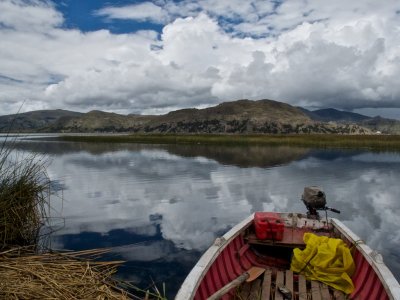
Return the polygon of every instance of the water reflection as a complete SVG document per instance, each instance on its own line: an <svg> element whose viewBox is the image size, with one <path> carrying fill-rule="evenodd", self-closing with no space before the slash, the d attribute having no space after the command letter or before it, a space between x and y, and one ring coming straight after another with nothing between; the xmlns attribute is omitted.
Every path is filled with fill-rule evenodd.
<svg viewBox="0 0 400 300"><path fill-rule="evenodd" d="M297 160L305 157L309 150L305 148L300 148L284 146L273 147L259 146L253 146L249 147L243 146L212 146L212 147L205 145L173 145L166 148L168 152L184 157L194 158L197 157L205 157L214 160L223 165L232 165L242 167L263 167L267 168L286 164L294 160Z"/></svg>
<svg viewBox="0 0 400 300"><path fill-rule="evenodd" d="M306 156L310 149L305 148L284 146L269 147L267 146L222 146L196 145L152 145L151 149L160 149L181 157L194 158L203 157L214 160L224 165L233 165L241 167L272 167L286 164L294 160L298 160ZM62 142L55 139L51 141L47 138L44 144L34 140L21 140L18 144L18 149L49 154L64 154L74 152L84 151L95 155L126 150L129 151L137 151L149 149L149 145L118 143L103 143L99 144L93 143L78 143Z"/></svg>
<svg viewBox="0 0 400 300"><path fill-rule="evenodd" d="M400 226L397 221L400 210L399 193L400 167L400 155L396 153L374 153L359 151L319 151L293 148L254 147L168 146L65 143L53 142L19 143L19 151L46 153L53 159L48 170L50 177L63 188L64 203L54 202L55 209L66 219L65 225L53 238L53 247L76 249L110 246L115 248L114 255L128 261L120 275L144 286L153 280L158 283L166 281L171 299L182 280L201 254L215 238L252 212L260 210L293 211L305 211L299 198L305 185L319 185L324 187L330 205L341 210L340 219L367 242L373 248L383 253L386 262L399 279L400 267L397 249L400 245Z"/></svg>

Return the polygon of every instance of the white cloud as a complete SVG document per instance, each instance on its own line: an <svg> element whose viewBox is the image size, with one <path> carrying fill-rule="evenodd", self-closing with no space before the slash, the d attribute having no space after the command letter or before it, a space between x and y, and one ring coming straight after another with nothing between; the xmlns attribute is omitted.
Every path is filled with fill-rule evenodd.
<svg viewBox="0 0 400 300"><path fill-rule="evenodd" d="M46 29L49 27L54 27L62 24L63 20L62 14L55 10L51 2L47 1L33 0L26 1L16 0L11 1L0 1L0 12L1 10L0 19L0 28L4 26L7 29L15 29L19 31L41 31Z"/></svg>
<svg viewBox="0 0 400 300"><path fill-rule="evenodd" d="M0 106L2 114L15 112L25 99L24 110L47 108L66 108L84 111L98 109L122 112L162 113L176 108L213 105L222 101L244 98L257 99L266 98L279 100L295 105L344 108L385 107L400 107L400 87L396 79L400 76L400 40L399 17L400 4L396 1L387 1L384 5L371 1L321 3L317 1L285 1L279 5L269 1L222 1L208 0L172 2L168 1L145 2L125 7L106 7L96 13L111 20L116 18L165 23L161 34L153 31L141 31L128 34L114 34L105 29L87 33L62 27L63 17L50 2L39 1L5 0L0 3Z"/></svg>
<svg viewBox="0 0 400 300"><path fill-rule="evenodd" d="M140 21L149 21L158 24L163 24L167 19L167 12L160 7L150 2L146 2L142 3L125 6L119 7L106 7L99 10L94 13L97 15L106 17L111 20L114 19L128 19Z"/></svg>

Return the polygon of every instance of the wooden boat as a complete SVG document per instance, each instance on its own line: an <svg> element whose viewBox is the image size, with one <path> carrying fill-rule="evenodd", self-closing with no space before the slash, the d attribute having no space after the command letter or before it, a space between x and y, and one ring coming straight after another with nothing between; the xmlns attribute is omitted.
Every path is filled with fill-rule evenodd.
<svg viewBox="0 0 400 300"><path fill-rule="evenodd" d="M278 213L279 218L284 221L283 234L280 240L266 239L260 239L255 235L254 214L245 219L220 238L217 238L213 245L206 251L188 275L177 294L175 300L183 300L222 299L226 300L235 299L266 299L270 300L297 299L301 300L340 299L400 299L400 286L377 252L373 251L356 235L339 220L332 218L321 219L312 214L317 212L308 206L310 214L292 213ZM351 294L346 294L319 281L308 280L301 274L297 274L290 270L291 259L294 248L304 249L306 245L303 240L303 235L309 232L321 236L327 236L341 239L350 247L355 266L355 270L351 278L355 287ZM248 271L256 267L261 268L265 271L256 279L250 282L241 282L249 276ZM289 296L281 288L291 291ZM330 208L323 206L325 210Z"/></svg>

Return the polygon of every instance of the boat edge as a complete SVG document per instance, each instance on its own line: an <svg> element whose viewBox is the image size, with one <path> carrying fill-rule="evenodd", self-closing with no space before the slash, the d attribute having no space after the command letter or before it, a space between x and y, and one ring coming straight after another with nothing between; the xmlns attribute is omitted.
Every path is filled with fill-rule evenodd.
<svg viewBox="0 0 400 300"><path fill-rule="evenodd" d="M378 262L375 258L381 257L378 252L373 250L359 237L340 221L334 218L331 218L331 222L338 231L351 242L352 242L372 267L380 280L385 289L388 294L389 298L395 300L400 300L400 287L399 283L384 262Z"/></svg>
<svg viewBox="0 0 400 300"><path fill-rule="evenodd" d="M254 217L254 212L245 219L233 227L226 233L221 237L216 239L215 241L201 257L196 264L192 269L182 284L174 300L192 300L199 285L200 280L206 273L215 260L223 249L247 227L251 225L253 221Z"/></svg>
<svg viewBox="0 0 400 300"><path fill-rule="evenodd" d="M199 285L200 280L206 273L223 249L246 228L251 225L254 218L254 213L233 227L221 237L216 239L214 243L207 250L192 269L182 284L174 300L191 300L193 299ZM340 221L334 218L330 218L332 225L346 238L352 243L368 262L374 270L385 289L390 299L395 300L400 300L400 285L392 273L383 261L379 262L375 259L381 256L378 253L370 248L363 240Z"/></svg>

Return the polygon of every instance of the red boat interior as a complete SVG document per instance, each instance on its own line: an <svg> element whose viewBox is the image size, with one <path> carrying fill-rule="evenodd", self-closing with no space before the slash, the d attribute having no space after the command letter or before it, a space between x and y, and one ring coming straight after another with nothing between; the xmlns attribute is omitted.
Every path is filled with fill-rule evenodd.
<svg viewBox="0 0 400 300"><path fill-rule="evenodd" d="M352 278L355 288L354 292L349 296L318 282L305 281L304 276L296 274L289 270L293 251L295 247L304 248L303 236L305 232L312 232L317 234L346 239L330 226L316 230L310 228L282 227L283 234L280 241L272 239L261 240L257 237L254 223L243 232L234 238L222 251L211 266L198 287L194 299L200 300L206 299L255 265L267 269L257 280L232 289L220 299L258 299L279 300L285 298L276 288L279 284L283 284L292 292L292 299L383 299L389 298L380 280L369 263L357 249L353 246L352 255L356 265L356 270Z"/></svg>

